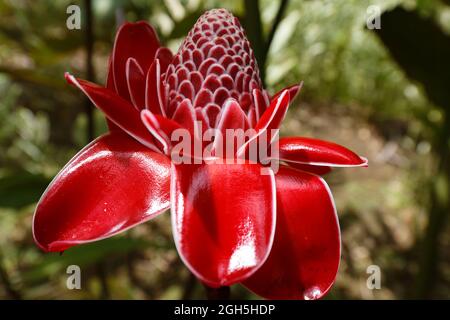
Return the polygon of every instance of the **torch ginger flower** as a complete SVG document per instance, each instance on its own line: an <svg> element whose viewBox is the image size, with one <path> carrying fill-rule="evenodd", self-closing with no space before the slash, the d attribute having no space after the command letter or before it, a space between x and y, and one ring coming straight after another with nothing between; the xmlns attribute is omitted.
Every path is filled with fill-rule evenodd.
<svg viewBox="0 0 450 320"><path fill-rule="evenodd" d="M247 158L249 143L267 134L269 130L278 129L286 113L289 103L300 90L300 85L294 85L270 97L262 87L258 67L249 43L237 19L224 9L210 10L200 17L175 56L166 48L161 46L153 28L145 22L125 23L118 31L110 61L106 88L66 74L67 81L82 91L107 117L109 132L93 141L76 155L58 174L40 199L33 219L33 234L36 244L45 251L62 251L76 245L107 238L153 218L170 208L173 234L179 255L192 273L208 286L217 287L240 283L262 297L277 299L316 299L324 295L334 282L340 259L340 230L331 191L320 175L336 167L367 166L367 160L336 144L311 138L291 137L279 139L276 160L281 164L276 171L264 166L261 161ZM198 139L206 128L224 132L228 129L254 129L253 134L236 152L235 157L245 159L240 163L225 163L215 160L196 164L174 163L170 157L174 144L171 137L175 130L185 129ZM269 174L261 174L263 166Z"/></svg>

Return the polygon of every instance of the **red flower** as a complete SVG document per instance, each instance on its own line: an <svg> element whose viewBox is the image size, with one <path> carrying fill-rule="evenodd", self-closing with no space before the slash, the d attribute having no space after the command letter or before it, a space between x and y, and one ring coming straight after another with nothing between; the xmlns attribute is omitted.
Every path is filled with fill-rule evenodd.
<svg viewBox="0 0 450 320"><path fill-rule="evenodd" d="M146 22L126 23L119 29L110 61L106 88L66 74L67 80L84 92L107 117L110 130L84 148L64 167L44 193L36 209L33 224L34 239L39 247L46 251L62 251L72 246L109 237L150 219L171 207L173 233L179 254L189 269L208 286L217 287L241 282L252 291L266 298L313 299L321 297L329 290L336 276L340 258L340 232L333 199L327 184L318 174L326 173L333 167L367 166L367 161L342 146L310 138L292 137L280 139L277 160L283 162L277 172L263 165L262 158L252 159L248 157L250 144L267 135L271 129L278 129L290 102L300 89L300 85L294 85L271 97L262 87L255 58L238 20L224 9L208 11L197 22L174 57L168 49L160 46L156 33ZM239 164L217 162L221 148L214 140L215 161L197 164L174 163L170 157L173 146L172 132L183 127L198 139L209 128L215 128L224 133L226 129L254 129L254 133L239 149L233 157L248 159ZM268 170L266 175L260 174L263 167Z"/></svg>

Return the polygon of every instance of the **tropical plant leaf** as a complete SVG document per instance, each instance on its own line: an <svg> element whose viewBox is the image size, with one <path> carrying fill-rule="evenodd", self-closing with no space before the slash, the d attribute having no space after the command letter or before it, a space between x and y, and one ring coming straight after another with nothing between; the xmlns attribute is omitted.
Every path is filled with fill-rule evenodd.
<svg viewBox="0 0 450 320"><path fill-rule="evenodd" d="M64 252L62 255L57 253L50 253L46 255L42 262L34 266L23 274L23 280L26 282L38 282L58 273L64 272L65 268L71 265L76 265L83 269L105 260L114 256L122 256L128 253L142 250L149 246L149 242L143 239L123 237L116 237L76 247L74 247Z"/></svg>
<svg viewBox="0 0 450 320"><path fill-rule="evenodd" d="M40 174L35 174L24 171L22 172L18 172L7 174L0 178L0 207L16 208L17 209L31 204L37 202L41 195L45 190L47 186L51 181L51 179Z"/></svg>

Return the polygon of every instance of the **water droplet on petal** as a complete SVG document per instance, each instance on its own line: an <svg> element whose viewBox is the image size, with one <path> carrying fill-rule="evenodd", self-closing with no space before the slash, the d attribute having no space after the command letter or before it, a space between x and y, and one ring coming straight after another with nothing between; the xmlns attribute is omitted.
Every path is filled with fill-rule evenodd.
<svg viewBox="0 0 450 320"><path fill-rule="evenodd" d="M304 299L307 300L315 300L321 297L322 293L321 289L315 286L310 288L306 290L305 289L304 295Z"/></svg>

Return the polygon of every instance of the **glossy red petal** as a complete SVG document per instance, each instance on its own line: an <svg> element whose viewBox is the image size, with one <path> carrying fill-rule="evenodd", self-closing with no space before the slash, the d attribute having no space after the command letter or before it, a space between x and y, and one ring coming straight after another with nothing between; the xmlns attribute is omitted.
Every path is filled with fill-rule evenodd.
<svg viewBox="0 0 450 320"><path fill-rule="evenodd" d="M163 147L163 150L166 155L169 155L171 146L171 138L173 131L183 128L179 124L174 121L152 113L148 110L141 110L141 118L144 124L153 136L160 142Z"/></svg>
<svg viewBox="0 0 450 320"><path fill-rule="evenodd" d="M170 197L170 160L164 155L151 151L122 132L114 132L103 136L97 139L83 149L66 165L49 186L38 203L33 220L33 233L35 241L39 247L46 251L62 251L72 246L102 239L123 231L135 225L146 221L168 209Z"/></svg>
<svg viewBox="0 0 450 320"><path fill-rule="evenodd" d="M161 70L161 74L162 73L166 72L168 66L172 61L173 57L172 53L169 48L164 47L160 47L157 51L155 55L155 59L158 59L160 63Z"/></svg>
<svg viewBox="0 0 450 320"><path fill-rule="evenodd" d="M215 164L193 165L184 164L172 166L171 187L171 208L173 233L179 254L191 271L202 281L212 287L216 287L230 285L246 278L259 268L266 259L272 244L275 221L275 184L273 175L261 175L261 166L257 164Z"/></svg>
<svg viewBox="0 0 450 320"><path fill-rule="evenodd" d="M331 172L332 168L327 166L321 166L311 165L299 163L291 162L287 162L287 164L291 167L304 171L318 175L324 175L330 172Z"/></svg>
<svg viewBox="0 0 450 320"><path fill-rule="evenodd" d="M273 129L277 129L280 127L281 123L284 118L288 108L289 104L290 98L288 90L284 90L276 99L273 99L270 105L267 110L263 113L255 128L258 131L268 130Z"/></svg>
<svg viewBox="0 0 450 320"><path fill-rule="evenodd" d="M261 117L257 123L255 127L256 134L252 137L241 147L237 153L237 157L241 157L245 156L251 143L256 143L261 144L260 140L265 138L266 142L265 143L268 147L274 138L272 130L278 130L286 114L289 104L290 99L288 90L284 90L282 94L278 97L272 101L270 105Z"/></svg>
<svg viewBox="0 0 450 320"><path fill-rule="evenodd" d="M297 95L300 91L303 85L303 80L302 82L298 84L292 85L281 90L275 94L272 98L272 100L278 98L284 90L288 90L289 92L290 97L290 101L293 101Z"/></svg>
<svg viewBox="0 0 450 320"><path fill-rule="evenodd" d="M235 99L231 98L225 102L220 114L217 126L217 130L221 133L222 137L216 137L214 142L213 151L216 156L223 158L227 156L234 158L238 148L240 147L239 143L242 145L245 141L239 141L234 135L239 133L235 130L242 129L242 134L249 126L248 119L238 102ZM235 144L231 145L230 136L227 136L227 129L232 130L228 132L233 134Z"/></svg>
<svg viewBox="0 0 450 320"><path fill-rule="evenodd" d="M156 51L160 46L157 35L153 28L146 22L141 21L136 23L126 23L120 27L117 33L112 54L112 64L116 91L120 96L129 101L130 99L126 77L126 64L129 58L133 58L136 60L143 70L146 73L154 59Z"/></svg>
<svg viewBox="0 0 450 320"><path fill-rule="evenodd" d="M145 100L146 108L155 114L160 114L166 117L165 108L165 104L164 89L163 84L161 80L161 72L160 63L157 58L152 64L148 72L146 77Z"/></svg>
<svg viewBox="0 0 450 320"><path fill-rule="evenodd" d="M258 89L254 89L252 93L255 107L255 114L257 122L265 111L267 107L267 106L264 95L263 95L262 91Z"/></svg>
<svg viewBox="0 0 450 320"><path fill-rule="evenodd" d="M106 80L106 88L114 92L115 92L115 85L113 73L112 68L112 60L110 56L108 63L108 70ZM110 120L107 117L106 119L107 125L110 131L121 131L121 129Z"/></svg>
<svg viewBox="0 0 450 320"><path fill-rule="evenodd" d="M115 84L113 71L112 66L112 58L110 57L108 61L108 70L106 78L106 88L108 88L110 90L115 92Z"/></svg>
<svg viewBox="0 0 450 320"><path fill-rule="evenodd" d="M200 133L199 133L196 122L196 113L189 99L184 99L178 106L173 115L172 119L188 130L194 138L198 138Z"/></svg>
<svg viewBox="0 0 450 320"><path fill-rule="evenodd" d="M152 136L141 121L139 111L128 102L110 90L97 85L88 81L78 79L67 73L66 74L66 80L71 84L78 88L91 100L94 105L104 112L108 119L138 141L154 151L159 151L159 149L155 146L153 137Z"/></svg>
<svg viewBox="0 0 450 320"><path fill-rule="evenodd" d="M273 299L317 299L325 295L333 283L339 266L340 256L340 231L334 203L329 188L323 179L315 175L282 166L276 175L277 199L277 223L274 242L269 258L257 272L242 283L248 288L264 298Z"/></svg>
<svg viewBox="0 0 450 320"><path fill-rule="evenodd" d="M295 164L294 163L318 166L333 167L356 167L367 166L367 159L359 156L350 150L340 145L326 141L317 139L302 137L285 137L279 139L279 159L285 161Z"/></svg>
<svg viewBox="0 0 450 320"><path fill-rule="evenodd" d="M141 67L138 63L134 58L130 58L127 62L126 67L126 76L128 87L129 92L132 104L136 107L137 110L142 110L145 106L145 95L146 77Z"/></svg>
<svg viewBox="0 0 450 320"><path fill-rule="evenodd" d="M256 125L257 121L256 112L255 106L251 106L248 113L247 114L248 121L249 123L249 127L252 128Z"/></svg>
<svg viewBox="0 0 450 320"><path fill-rule="evenodd" d="M223 107L219 116L219 121L217 125L217 129L218 129L225 135L226 129L242 129L244 130L249 127L248 119L238 102L235 99L231 98L225 102Z"/></svg>

